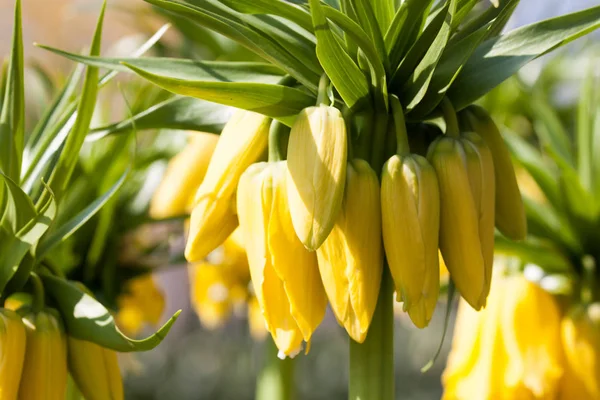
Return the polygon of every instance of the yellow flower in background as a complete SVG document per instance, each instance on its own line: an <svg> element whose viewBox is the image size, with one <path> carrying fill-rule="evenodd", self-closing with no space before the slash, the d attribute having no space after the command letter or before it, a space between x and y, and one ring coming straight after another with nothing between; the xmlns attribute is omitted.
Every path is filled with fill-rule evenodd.
<svg viewBox="0 0 600 400"><path fill-rule="evenodd" d="M565 373L560 383L560 400L592 400L600 398L600 303L595 303L586 307L582 306L575 309L564 318L561 324L561 336L564 355Z"/></svg>
<svg viewBox="0 0 600 400"><path fill-rule="evenodd" d="M324 317L326 306L326 297L319 275L315 253L307 251L296 235L292 222L287 199L286 182L288 178L286 161L253 164L240 178L237 197L238 215L247 253L254 290L268 328L281 354L292 357L300 351L303 340L309 343L313 333Z"/></svg>
<svg viewBox="0 0 600 400"><path fill-rule="evenodd" d="M469 307L465 301L461 301L456 321L452 348L443 377L444 391L443 400L494 400L555 399L558 394L559 381L562 374L560 336L560 312L554 298L538 286L519 275L507 278L495 277L486 308L478 313Z"/></svg>
<svg viewBox="0 0 600 400"><path fill-rule="evenodd" d="M165 307L165 301L163 292L157 287L153 279L152 274L146 274L129 280L125 285L124 292L117 300L118 311L116 317L116 321L119 327L129 335L135 336L140 333L145 324L157 325L159 323Z"/></svg>
<svg viewBox="0 0 600 400"><path fill-rule="evenodd" d="M215 149L204 178L195 196L193 209L189 226L189 233L185 253L186 259L190 262L201 262L209 253L222 244L238 225L235 206L235 194L240 176L250 165L260 160L266 152L269 130L271 119L260 114L247 111L239 110L231 118L224 127Z"/></svg>
<svg viewBox="0 0 600 400"><path fill-rule="evenodd" d="M166 218L182 215L190 211L193 204L194 197L205 176L209 162L216 146L219 136L208 133L199 132L189 134L189 141L185 148L170 161L164 176L151 201L149 211L150 216L157 219Z"/></svg>

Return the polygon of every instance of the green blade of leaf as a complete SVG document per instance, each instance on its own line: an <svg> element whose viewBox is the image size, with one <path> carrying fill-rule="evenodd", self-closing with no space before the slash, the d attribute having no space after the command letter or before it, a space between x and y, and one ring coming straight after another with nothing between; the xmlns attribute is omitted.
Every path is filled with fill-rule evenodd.
<svg viewBox="0 0 600 400"><path fill-rule="evenodd" d="M488 37L497 36L501 31L510 17L511 17L520 0L500 0L499 7L489 7L479 15L473 18L459 29L454 36L452 40L460 40L487 25L490 21L497 20L494 29L488 33Z"/></svg>
<svg viewBox="0 0 600 400"><path fill-rule="evenodd" d="M135 115L133 119L129 119L113 124L93 129L87 137L85 142L92 142L113 134L128 132L135 126L138 131L145 130L164 129L187 130L219 134L225 124L231 116L232 108L223 105L188 97L176 96L151 107Z"/></svg>
<svg viewBox="0 0 600 400"><path fill-rule="evenodd" d="M536 241L532 240L522 241L512 241L497 233L495 239L494 250L498 253L513 257L517 257L524 263L533 263L542 266L546 271L559 272L568 272L571 267L568 257L551 242L545 241Z"/></svg>
<svg viewBox="0 0 600 400"><path fill-rule="evenodd" d="M358 108L362 107L370 102L369 95L369 85L365 77L360 69L342 47L332 32L328 23L322 6L318 0L310 0L310 4L314 27L317 40L317 55L321 64L342 98L349 108Z"/></svg>
<svg viewBox="0 0 600 400"><path fill-rule="evenodd" d="M373 11L377 21L379 25L380 32L386 32L388 29L395 14L395 0L375 0L373 3Z"/></svg>
<svg viewBox="0 0 600 400"><path fill-rule="evenodd" d="M359 22L360 24L368 34L378 52L379 56L387 71L389 68L388 57L384 38L374 11L372 0L351 0ZM384 0L376 0L376 2L382 1Z"/></svg>
<svg viewBox="0 0 600 400"><path fill-rule="evenodd" d="M591 150L593 122L595 108L593 103L595 94L597 88L594 84L594 71L589 67L586 78L582 80L579 99L577 109L576 131L577 139L577 167L581 182L588 190L592 185L592 154Z"/></svg>
<svg viewBox="0 0 600 400"><path fill-rule="evenodd" d="M150 350L156 347L166 336L179 315L180 311L176 312L156 333L142 340L131 339L124 335L116 326L113 316L103 305L72 282L45 274L41 274L44 285L49 293L56 301L67 330L68 334L78 339L90 341L104 347L121 352L133 352Z"/></svg>
<svg viewBox="0 0 600 400"><path fill-rule="evenodd" d="M454 32L461 23L467 16L473 8L480 0L462 0L457 4L457 8L454 19L453 19L451 28Z"/></svg>
<svg viewBox="0 0 600 400"><path fill-rule="evenodd" d="M490 39L479 46L467 63L450 89L449 94L453 104L457 110L462 109L485 94L518 71L521 67L534 59L586 34L600 27L600 5L586 10L539 22L514 30L496 38Z"/></svg>
<svg viewBox="0 0 600 400"><path fill-rule="evenodd" d="M280 0L222 0L222 2L237 11L250 14L274 14L290 20L309 32L313 32L312 20L309 13L299 5Z"/></svg>
<svg viewBox="0 0 600 400"><path fill-rule="evenodd" d="M6 83L0 118L0 170L15 181L19 181L22 161L22 154L24 146L24 121L25 117L24 80L23 43L22 34L21 1L15 0L15 6L13 36L10 60L7 71Z"/></svg>
<svg viewBox="0 0 600 400"><path fill-rule="evenodd" d="M236 82L214 82L199 80L187 80L161 76L149 72L131 65L126 65L142 77L167 90L177 94L194 97L263 114L276 119L289 126L293 123L298 113L303 109L314 104L315 98L300 90L286 86L260 83Z"/></svg>
<svg viewBox="0 0 600 400"><path fill-rule="evenodd" d="M547 102L543 94L532 97L529 102L534 118L534 124L535 130L540 141L543 146L547 146L565 162L571 165L574 165L573 147L567 131L561 122L559 117L553 109Z"/></svg>
<svg viewBox="0 0 600 400"><path fill-rule="evenodd" d="M3 194L2 209L0 209L0 226L2 226L10 232L15 234L26 225L26 223L34 218L37 213L36 212L34 204L24 191L7 175L0 171L0 184L3 188Z"/></svg>

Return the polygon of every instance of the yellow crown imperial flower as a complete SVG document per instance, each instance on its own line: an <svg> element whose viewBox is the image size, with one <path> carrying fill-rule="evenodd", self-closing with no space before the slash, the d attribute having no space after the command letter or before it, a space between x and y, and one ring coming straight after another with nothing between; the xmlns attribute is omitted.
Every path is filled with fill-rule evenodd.
<svg viewBox="0 0 600 400"><path fill-rule="evenodd" d="M260 114L240 110L235 113L225 126L221 134L207 169L206 174L196 194L189 227L189 232L185 255L186 259L191 262L200 261L227 239L229 235L233 232L238 224L234 206L235 194L239 179L248 166L257 161L264 155L267 147L270 119Z"/></svg>
<svg viewBox="0 0 600 400"><path fill-rule="evenodd" d="M381 210L379 182L375 173L365 160L355 159L346 167L346 188L341 211L330 234L317 252L320 274L332 308L338 321L346 330L352 339L360 343L365 340L375 309L379 292L383 265L383 253L381 239Z"/></svg>
<svg viewBox="0 0 600 400"><path fill-rule="evenodd" d="M594 303L588 306L580 306L569 313L561 322L561 337L564 356L564 375L560 382L559 399L564 400L574 399L581 400L591 400L600 398L600 303Z"/></svg>
<svg viewBox="0 0 600 400"><path fill-rule="evenodd" d="M19 387L25 354L26 336L25 327L20 317L15 311L8 309L0 308L0 398L8 400L16 400Z"/></svg>
<svg viewBox="0 0 600 400"><path fill-rule="evenodd" d="M477 312L472 309L463 301L460 305L455 327L454 338L447 365L442 378L445 390L443 400L491 400L552 399L556 398L560 378L562 374L560 340L560 313L554 298L538 286L521 276L514 276L507 278L497 277L491 290L487 306L484 310Z"/></svg>
<svg viewBox="0 0 600 400"><path fill-rule="evenodd" d="M62 323L54 310L47 309L39 312L31 312L23 317L23 321L26 331L26 349L18 399L23 400L64 400L67 386L67 354L66 337Z"/></svg>
<svg viewBox="0 0 600 400"><path fill-rule="evenodd" d="M328 236L332 229L340 210L344 191L347 148L346 125L341 113L337 108L321 105L304 109L298 116L291 130L288 146L288 169L287 188L289 203L294 230L306 248L312 251L318 249Z"/></svg>
<svg viewBox="0 0 600 400"><path fill-rule="evenodd" d="M427 326L434 312L439 293L440 281L440 269L438 259L438 245L440 205L438 184L434 169L424 157L414 154L395 155L386 162L383 168L381 188L381 199L383 238L388 264L395 283L398 299L404 302L403 309L408 312L414 324L421 329Z"/></svg>
<svg viewBox="0 0 600 400"><path fill-rule="evenodd" d="M189 141L185 148L170 161L164 176L151 201L149 212L150 216L157 219L166 218L182 215L190 211L193 204L194 196L203 180L210 160L218 140L219 136L213 134L200 132L190 134Z"/></svg>
<svg viewBox="0 0 600 400"><path fill-rule="evenodd" d="M486 292L485 269L479 230L479 221L480 217L472 191L466 160L467 156L460 139L445 135L435 140L430 146L427 157L437 174L440 193L440 227L439 246L445 263L458 290L465 300L474 308L478 310L485 305Z"/></svg>
<svg viewBox="0 0 600 400"><path fill-rule="evenodd" d="M509 152L497 127L492 119L483 108L472 104L464 112L471 127L477 134L481 136L489 148L493 158L496 190L495 195L495 224L502 233L509 238L515 240L525 239L527 232L527 225L525 211L514 168Z"/></svg>
<svg viewBox="0 0 600 400"><path fill-rule="evenodd" d="M124 398L123 389L123 385L117 358L117 353L110 349L104 348L94 343L74 338L69 336L67 340L69 372L86 400L121 400Z"/></svg>
<svg viewBox="0 0 600 400"><path fill-rule="evenodd" d="M253 164L241 177L238 188L237 199L238 214L246 248L254 290L268 329L281 353L286 356L293 356L300 350L302 340L309 342L312 334L324 317L326 306L326 298L319 276L315 254L306 250L294 232L286 193L287 165L286 161Z"/></svg>

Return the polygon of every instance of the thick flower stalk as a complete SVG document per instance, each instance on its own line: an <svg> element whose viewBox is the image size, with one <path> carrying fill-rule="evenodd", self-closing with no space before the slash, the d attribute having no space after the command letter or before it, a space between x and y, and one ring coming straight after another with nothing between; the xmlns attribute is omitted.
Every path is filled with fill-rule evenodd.
<svg viewBox="0 0 600 400"><path fill-rule="evenodd" d="M300 351L303 340L309 343L313 332L323 319L326 306L326 299L322 284L319 278L316 255L305 248L296 235L292 223L286 189L287 165L285 161L254 163L240 178L237 196L238 215L247 253L254 290L268 329L282 355L292 357Z"/></svg>
<svg viewBox="0 0 600 400"><path fill-rule="evenodd" d="M235 193L241 174L253 163L259 160L265 153L267 145L270 119L260 114L247 111L237 111L223 129L215 149L204 178L196 194L190 222L190 228L185 253L186 258L191 262L196 262L200 261L221 244L234 231L238 224L235 206Z"/></svg>
<svg viewBox="0 0 600 400"><path fill-rule="evenodd" d="M287 183L287 195L293 226L297 235L306 248L313 251L321 246L330 233L341 209L346 176L347 142L346 125L341 113L337 108L324 105L306 108L299 114L292 128L289 138L287 168L288 172Z"/></svg>
<svg viewBox="0 0 600 400"><path fill-rule="evenodd" d="M195 195L205 176L210 160L220 136L208 133L199 132L189 134L189 141L185 148L170 161L164 176L159 186L153 195L150 205L149 213L152 218L160 219L183 215L191 211Z"/></svg>
<svg viewBox="0 0 600 400"><path fill-rule="evenodd" d="M15 311L4 308L0 308L0 398L8 400L16 400L20 382L26 348L26 330L21 318Z"/></svg>
<svg viewBox="0 0 600 400"><path fill-rule="evenodd" d="M594 303L588 306L580 306L571 311L561 322L561 337L564 356L564 375L560 382L559 399L564 400L572 399L583 400L591 400L600 398L600 322L599 318L600 304Z"/></svg>
<svg viewBox="0 0 600 400"><path fill-rule="evenodd" d="M117 352L100 346L94 343L74 338L69 336L67 339L68 359L68 365L69 371L80 391L86 400L121 400L124 398L123 389L123 384L117 358Z"/></svg>
<svg viewBox="0 0 600 400"><path fill-rule="evenodd" d="M365 340L376 306L379 292L383 265L383 255L381 239L381 208L379 183L376 174L366 161L354 158L346 167L346 175L345 192L341 210L331 232L323 244L317 251L319 270L330 304L339 323L343 326L354 341L361 343Z"/></svg>
<svg viewBox="0 0 600 400"><path fill-rule="evenodd" d="M67 384L67 352L66 337L63 326L55 310L48 309L38 312L31 312L22 318L26 329L26 349L18 399L23 400L64 400Z"/></svg>
<svg viewBox="0 0 600 400"><path fill-rule="evenodd" d="M466 400L475 399L486 400L555 399L558 393L559 383L562 373L560 335L560 312L553 297L535 284L518 275L506 278L498 277L494 279L487 306L484 310L476 312L464 302L460 304L458 316L456 321L453 345L443 377L444 391L443 400Z"/></svg>

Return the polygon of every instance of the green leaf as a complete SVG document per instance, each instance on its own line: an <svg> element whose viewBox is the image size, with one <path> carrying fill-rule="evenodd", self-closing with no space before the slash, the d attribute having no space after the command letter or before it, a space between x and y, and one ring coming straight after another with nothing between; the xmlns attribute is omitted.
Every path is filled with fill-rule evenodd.
<svg viewBox="0 0 600 400"><path fill-rule="evenodd" d="M24 102L24 72L21 10L21 0L15 0L13 37L10 61L7 72L6 83L0 118L0 170L13 180L19 181L24 143L24 125L25 121Z"/></svg>
<svg viewBox="0 0 600 400"><path fill-rule="evenodd" d="M532 240L522 241L512 241L499 234L496 234L494 248L497 253L519 258L524 263L533 263L542 267L547 271L559 272L560 271L565 272L570 270L570 262L563 252L557 248L552 242L546 241L536 241Z"/></svg>
<svg viewBox="0 0 600 400"><path fill-rule="evenodd" d="M394 73L391 82L391 88L401 88L408 80L413 73L415 69L427 52L432 43L433 43L445 22L450 4L447 0L444 6L434 12L431 16L431 20L423 32L412 45Z"/></svg>
<svg viewBox="0 0 600 400"><path fill-rule="evenodd" d="M128 352L145 351L153 349L165 338L181 311L176 312L156 333L142 340L136 340L128 338L118 329L110 312L99 302L80 288L73 282L45 274L41 274L44 285L48 292L56 302L66 327L68 334L78 339L90 341L104 347L120 352Z"/></svg>
<svg viewBox="0 0 600 400"><path fill-rule="evenodd" d="M550 206L544 203L540 203L531 199L527 196L523 196L523 201L525 208L527 219L528 234L540 238L548 239L570 250L569 251L577 253L581 251L581 245L575 236L569 221L562 217Z"/></svg>
<svg viewBox="0 0 600 400"><path fill-rule="evenodd" d="M293 56L283 47L257 31L235 20L211 12L202 8L167 0L144 0L149 3L192 20L198 24L210 29L234 40L281 68L308 88L316 93L319 74Z"/></svg>
<svg viewBox="0 0 600 400"><path fill-rule="evenodd" d="M135 126L136 130L170 129L198 131L219 134L225 124L231 116L232 109L226 106L194 98L175 96L151 107L135 115L133 119L129 119L113 124L93 129L87 137L85 142L92 142L113 134L128 132Z"/></svg>
<svg viewBox="0 0 600 400"><path fill-rule="evenodd" d="M596 89L595 113L591 113L593 118L592 125L592 141L591 150L593 154L600 154L600 90ZM592 157L592 176L593 192L596 198L600 198L600 157ZM600 80L594 83L595 88L600 88ZM595 62L599 62L597 58Z"/></svg>
<svg viewBox="0 0 600 400"><path fill-rule="evenodd" d="M68 185L69 180L79 156L79 152L86 136L88 132L95 106L98 89L98 68L90 66L86 71L83 83L83 89L74 124L66 140L58 161L51 175L49 184L55 194L59 199ZM100 53L103 20L106 6L106 2L104 2L101 9L93 39L90 51L91 56L96 56Z"/></svg>
<svg viewBox="0 0 600 400"><path fill-rule="evenodd" d="M323 7L318 0L310 0L310 5L317 42L316 52L320 62L331 81L348 107L351 108L360 109L370 102L369 95L369 85L365 77L360 69L348 54L344 50L332 32L330 27L327 21Z"/></svg>
<svg viewBox="0 0 600 400"><path fill-rule="evenodd" d="M287 19L295 23L309 32L313 32L312 20L310 14L304 9L298 5L290 3L286 1L278 0L222 0L222 2L237 11L249 14L273 14Z"/></svg>
<svg viewBox="0 0 600 400"><path fill-rule="evenodd" d="M477 16L473 18L470 18L468 22L460 27L453 37L452 41L458 41L487 25L492 21L494 22L494 28L488 34L488 38L499 35L506 23L513 13L520 0L499 0L499 7L489 7Z"/></svg>
<svg viewBox="0 0 600 400"><path fill-rule="evenodd" d="M451 33L450 27L456 7L456 0L450 0L444 22L436 37L423 58L416 67L412 74L404 85L400 93L402 102L408 111L412 109L424 98L432 78L437 65L443 53Z"/></svg>
<svg viewBox="0 0 600 400"><path fill-rule="evenodd" d="M577 167L581 182L588 190L592 185L592 162L593 154L591 150L592 142L593 121L595 108L594 105L594 97L598 89L594 84L594 72L590 66L586 78L582 80L578 105L577 108L576 132L577 136Z"/></svg>
<svg viewBox="0 0 600 400"><path fill-rule="evenodd" d="M557 114L545 99L545 94L540 94L532 97L529 102L534 118L534 123L535 131L542 145L548 148L565 162L570 165L574 165L573 147L567 131Z"/></svg>
<svg viewBox="0 0 600 400"><path fill-rule="evenodd" d="M539 22L523 27L514 30L496 38L490 39L480 45L465 66L450 90L449 94L453 104L457 110L462 109L485 94L518 71L521 67L534 59L600 27L600 5L586 10Z"/></svg>
<svg viewBox="0 0 600 400"><path fill-rule="evenodd" d="M8 232L0 226L0 293L3 292L6 285L17 271L24 257L29 252L35 255L37 245L39 240L49 228L56 215L57 207L51 191L39 208L33 211L36 213L15 233ZM29 215L30 210L21 203L17 211L21 213L23 209L25 215ZM8 178L0 174L7 182Z"/></svg>
<svg viewBox="0 0 600 400"><path fill-rule="evenodd" d="M380 32L386 32L395 14L395 0L373 0L373 12L379 25Z"/></svg>
<svg viewBox="0 0 600 400"><path fill-rule="evenodd" d="M459 1L455 15L455 17L453 18L451 27L452 31L455 31L461 23L467 16L473 8L480 0L462 0Z"/></svg>
<svg viewBox="0 0 600 400"><path fill-rule="evenodd" d="M296 116L301 110L315 104L315 98L298 89L285 86L261 83L237 82L215 82L199 80L189 80L160 76L131 65L126 65L145 79L167 90L177 94L194 97L267 115L278 120L290 127Z"/></svg>
<svg viewBox="0 0 600 400"><path fill-rule="evenodd" d="M35 217L36 213L35 207L32 201L22 189L8 176L0 171L0 186L4 187L3 194L4 198L2 202L3 207L0 211L0 226L4 227L11 233L15 234L25 226L30 221Z"/></svg>
<svg viewBox="0 0 600 400"><path fill-rule="evenodd" d="M130 171L129 167L118 180L108 191L88 205L88 206L72 218L43 238L38 247L37 257L42 258L50 250L67 239L89 220L118 192L125 182Z"/></svg>
<svg viewBox="0 0 600 400"><path fill-rule="evenodd" d="M397 11L385 35L385 42L389 57L391 66L396 68L404 57L406 52L416 40L424 24L433 0L405 0Z"/></svg>
<svg viewBox="0 0 600 400"><path fill-rule="evenodd" d="M379 58L383 61L386 70L389 70L388 58L384 38L374 11L372 5L381 1L388 1L386 0L366 0L351 0L359 22L360 24L368 34L375 46L379 54Z"/></svg>

